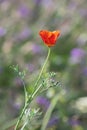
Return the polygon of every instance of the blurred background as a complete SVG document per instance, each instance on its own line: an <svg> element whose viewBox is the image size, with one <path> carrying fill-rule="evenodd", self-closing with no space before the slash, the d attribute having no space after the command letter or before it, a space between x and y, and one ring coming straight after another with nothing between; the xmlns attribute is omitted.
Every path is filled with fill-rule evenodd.
<svg viewBox="0 0 87 130"><path fill-rule="evenodd" d="M15 65L19 65L20 70L26 70L25 82L28 92L31 93L32 88L32 84L37 77L41 67L43 64L47 54L47 47L43 43L38 33L40 30L44 29L52 31L55 30L61 30L61 35L58 40L55 46L51 50L51 55L48 64L47 72L56 72L56 80L61 82L62 86L61 91L65 92L63 97L62 95L60 99L61 100L57 101L47 126L47 130L87 130L87 1L85 0L41 0L0 0L0 130L13 130L13 122L18 116L23 106L24 102L24 94L23 85L20 79L9 66ZM33 120L32 130L40 130L41 126L41 120L43 120L44 115L47 110L49 105L54 98L59 92L58 88L50 88L45 92L38 96L35 100L35 107L38 106L44 114L40 116L40 120ZM30 125L28 130L30 130Z"/></svg>

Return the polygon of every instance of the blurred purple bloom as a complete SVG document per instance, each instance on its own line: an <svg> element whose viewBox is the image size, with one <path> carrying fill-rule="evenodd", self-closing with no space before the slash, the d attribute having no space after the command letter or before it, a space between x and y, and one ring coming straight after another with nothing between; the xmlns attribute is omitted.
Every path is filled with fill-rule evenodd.
<svg viewBox="0 0 87 130"><path fill-rule="evenodd" d="M84 9L79 10L80 15L84 16L83 17L87 18L87 9L85 8L86 9L82 8Z"/></svg>
<svg viewBox="0 0 87 130"><path fill-rule="evenodd" d="M70 63L72 64L76 64L80 63L82 59L83 59L85 55L85 51L83 49L77 48L75 48L71 50L70 59Z"/></svg>
<svg viewBox="0 0 87 130"><path fill-rule="evenodd" d="M74 1L70 1L68 7L69 9L74 11L77 7L77 5L78 3Z"/></svg>
<svg viewBox="0 0 87 130"><path fill-rule="evenodd" d="M48 0L43 0L42 2L43 6L47 7L51 7L54 3L52 0L48 1L50 0L46 1Z"/></svg>
<svg viewBox="0 0 87 130"><path fill-rule="evenodd" d="M44 110L46 111L48 108L50 104L49 100L48 99L44 97L38 96L36 99L37 104Z"/></svg>
<svg viewBox="0 0 87 130"><path fill-rule="evenodd" d="M83 70L83 75L87 76L87 68L86 66Z"/></svg>
<svg viewBox="0 0 87 130"><path fill-rule="evenodd" d="M55 116L51 117L51 118L48 123L47 127L51 127L58 124L59 120L60 119L56 116Z"/></svg>
<svg viewBox="0 0 87 130"><path fill-rule="evenodd" d="M6 30L4 28L0 27L0 37L2 37L6 34Z"/></svg>
<svg viewBox="0 0 87 130"><path fill-rule="evenodd" d="M16 36L16 40L20 41L21 40L26 40L31 34L31 30L27 28L24 29L24 30L20 32L20 34Z"/></svg>
<svg viewBox="0 0 87 130"><path fill-rule="evenodd" d="M37 54L41 53L42 49L41 46L34 44L33 43L32 50L35 54Z"/></svg>
<svg viewBox="0 0 87 130"><path fill-rule="evenodd" d="M29 70L29 72L33 72L35 69L35 68L34 64L28 64L27 66Z"/></svg>
<svg viewBox="0 0 87 130"><path fill-rule="evenodd" d="M40 4L42 0L34 0L36 4Z"/></svg>
<svg viewBox="0 0 87 130"><path fill-rule="evenodd" d="M20 34L20 38L23 39L21 38L25 39L28 38L31 34L31 33L30 29L25 28Z"/></svg>
<svg viewBox="0 0 87 130"><path fill-rule="evenodd" d="M0 3L7 1L5 0L0 0Z"/></svg>
<svg viewBox="0 0 87 130"><path fill-rule="evenodd" d="M18 13L19 11L20 16L24 17L24 18L29 16L30 11L28 7L25 5L21 5L19 8Z"/></svg>
<svg viewBox="0 0 87 130"><path fill-rule="evenodd" d="M20 78L18 77L16 79L15 77L14 83L17 84L15 85L19 87L23 86L23 84Z"/></svg>
<svg viewBox="0 0 87 130"><path fill-rule="evenodd" d="M71 118L70 120L69 118L69 124L73 126L78 125L79 125L80 122L76 119L75 118Z"/></svg>

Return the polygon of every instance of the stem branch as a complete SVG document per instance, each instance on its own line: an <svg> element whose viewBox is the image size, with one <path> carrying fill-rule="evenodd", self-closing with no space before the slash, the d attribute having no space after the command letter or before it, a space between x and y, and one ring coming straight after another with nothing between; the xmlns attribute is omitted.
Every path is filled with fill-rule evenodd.
<svg viewBox="0 0 87 130"><path fill-rule="evenodd" d="M25 95L25 104L23 109L20 115L15 127L14 130L18 130L19 125L22 119L25 112L25 111L30 103L31 103L32 99L36 96L38 92L41 87L41 84L38 88L37 86L42 74L47 62L50 55L50 48L49 46L48 51L47 57L40 72L37 80L34 86L34 90L30 97L26 100L27 96L27 92L25 87L24 80L23 83ZM28 102L27 103L27 101L28 101Z"/></svg>

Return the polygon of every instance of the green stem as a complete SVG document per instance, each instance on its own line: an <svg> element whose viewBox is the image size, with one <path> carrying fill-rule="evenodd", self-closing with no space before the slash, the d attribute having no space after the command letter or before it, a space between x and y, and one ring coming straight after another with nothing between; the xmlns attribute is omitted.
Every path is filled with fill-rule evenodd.
<svg viewBox="0 0 87 130"><path fill-rule="evenodd" d="M34 86L34 90L35 90L40 79L44 69L49 58L50 54L50 46L48 49L48 54L46 59L40 72L37 80Z"/></svg>
<svg viewBox="0 0 87 130"><path fill-rule="evenodd" d="M41 85L33 92L32 97L32 99L36 96L34 95L38 95L37 94L40 89L42 85Z"/></svg>
<svg viewBox="0 0 87 130"><path fill-rule="evenodd" d="M19 117L15 127L14 130L17 130L19 126L21 120L28 105L27 102L27 93L24 81L22 79L22 81L24 88L25 100L24 108L23 109Z"/></svg>
<svg viewBox="0 0 87 130"><path fill-rule="evenodd" d="M32 94L32 98L36 97L35 96L35 94L36 96L41 87L41 84L38 88L37 85L40 79L44 69L46 65L50 55L50 48L49 46L48 51L47 57L43 65L39 75L34 87L34 91L35 90ZM37 86L37 90L36 88Z"/></svg>
<svg viewBox="0 0 87 130"><path fill-rule="evenodd" d="M18 130L19 125L22 119L26 109L27 109L28 106L32 99L32 97L29 97L28 101L26 102L22 111L19 117L14 130Z"/></svg>
<svg viewBox="0 0 87 130"><path fill-rule="evenodd" d="M28 105L25 105L21 113L17 122L14 130L18 130L19 124L23 116L26 109Z"/></svg>
<svg viewBox="0 0 87 130"><path fill-rule="evenodd" d="M50 55L50 48L48 48L48 54L46 59L41 70L37 80L34 86L34 93L33 91L31 98L30 96L28 100L27 101L29 102L26 102L26 98L27 94L26 96L26 90L24 82L23 81L25 95L25 104L23 109L21 113L17 122L14 130L18 130L18 127L21 121L25 111L30 103L31 101L37 93L41 87L41 85L36 89L37 86L42 74L47 62Z"/></svg>

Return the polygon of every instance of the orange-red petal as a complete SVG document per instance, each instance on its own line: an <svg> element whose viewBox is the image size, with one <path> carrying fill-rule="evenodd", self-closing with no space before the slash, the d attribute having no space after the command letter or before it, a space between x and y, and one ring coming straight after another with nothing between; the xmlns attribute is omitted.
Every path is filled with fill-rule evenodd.
<svg viewBox="0 0 87 130"><path fill-rule="evenodd" d="M54 46L58 37L59 37L60 33L60 31L53 31L53 32L45 30L41 30L39 33L39 34L44 42L47 46Z"/></svg>

